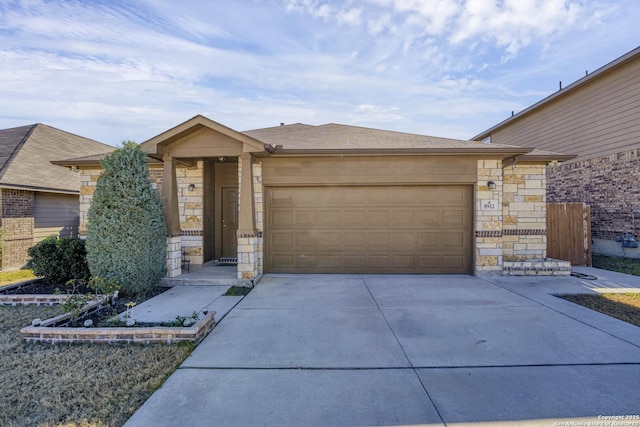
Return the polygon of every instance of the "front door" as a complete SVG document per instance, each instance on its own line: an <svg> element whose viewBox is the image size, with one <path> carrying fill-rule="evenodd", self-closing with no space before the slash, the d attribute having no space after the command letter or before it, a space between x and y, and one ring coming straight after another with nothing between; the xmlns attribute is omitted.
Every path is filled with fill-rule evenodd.
<svg viewBox="0 0 640 427"><path fill-rule="evenodd" d="M237 238L236 234L237 230L238 214L238 192L237 188L231 187L222 187L222 257L226 257L237 258Z"/></svg>

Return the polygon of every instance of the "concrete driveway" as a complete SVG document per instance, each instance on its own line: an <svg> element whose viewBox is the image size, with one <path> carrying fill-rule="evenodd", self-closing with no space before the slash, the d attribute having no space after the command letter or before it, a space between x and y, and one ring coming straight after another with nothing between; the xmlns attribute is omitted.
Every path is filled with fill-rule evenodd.
<svg viewBox="0 0 640 427"><path fill-rule="evenodd" d="M611 421L599 417L640 415L640 329L553 297L550 293L594 292L608 284L602 280L590 282L574 278L502 278L484 279L466 276L425 276L269 275L227 315L169 379L128 422L126 426L261 426L468 425L574 425ZM640 427L640 419L617 420L631 422ZM640 288L638 279L628 286Z"/></svg>

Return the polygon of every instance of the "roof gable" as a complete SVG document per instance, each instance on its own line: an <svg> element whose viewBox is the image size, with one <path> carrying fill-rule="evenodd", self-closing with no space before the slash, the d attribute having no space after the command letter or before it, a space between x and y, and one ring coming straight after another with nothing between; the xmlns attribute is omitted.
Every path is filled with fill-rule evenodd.
<svg viewBox="0 0 640 427"><path fill-rule="evenodd" d="M160 158L164 155L166 148L175 145L179 145L188 140L193 139L204 134L211 136L216 134L227 143L231 142L241 144L241 152L252 152L257 153L265 151L264 143L250 136L232 129L201 115L197 115L181 124L170 129L146 141L141 144L141 149L153 157Z"/></svg>

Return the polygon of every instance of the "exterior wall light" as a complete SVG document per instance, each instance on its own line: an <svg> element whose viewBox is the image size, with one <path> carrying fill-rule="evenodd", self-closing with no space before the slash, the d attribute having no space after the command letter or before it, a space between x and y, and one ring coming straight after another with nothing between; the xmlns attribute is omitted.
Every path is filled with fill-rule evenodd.
<svg viewBox="0 0 640 427"><path fill-rule="evenodd" d="M488 186L490 190L495 190L496 188L496 183L493 181L489 181L487 182L487 186Z"/></svg>
<svg viewBox="0 0 640 427"><path fill-rule="evenodd" d="M191 183L190 185L189 183L188 190L189 191L194 191L195 189L195 184Z"/></svg>

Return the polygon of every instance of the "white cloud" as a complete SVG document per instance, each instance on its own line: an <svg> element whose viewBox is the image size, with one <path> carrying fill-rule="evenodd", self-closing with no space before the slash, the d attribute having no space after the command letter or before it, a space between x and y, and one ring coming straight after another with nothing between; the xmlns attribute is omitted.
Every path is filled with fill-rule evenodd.
<svg viewBox="0 0 640 427"><path fill-rule="evenodd" d="M115 144L126 138L142 141L194 115L203 114L238 130L296 122L312 123L342 122L450 137L470 137L514 109L518 111L557 87L557 77L548 77L566 64L580 63L591 52L599 52L598 66L613 58L610 47L616 45L613 29L625 28L632 33L637 16L613 2L597 3L586 0L506 0L502 1L472 0L349 0L342 2L319 0L219 0L203 3L197 0L117 0L97 3L74 0L0 2L0 105L11 105L0 118L0 128L41 121L78 134Z"/></svg>

